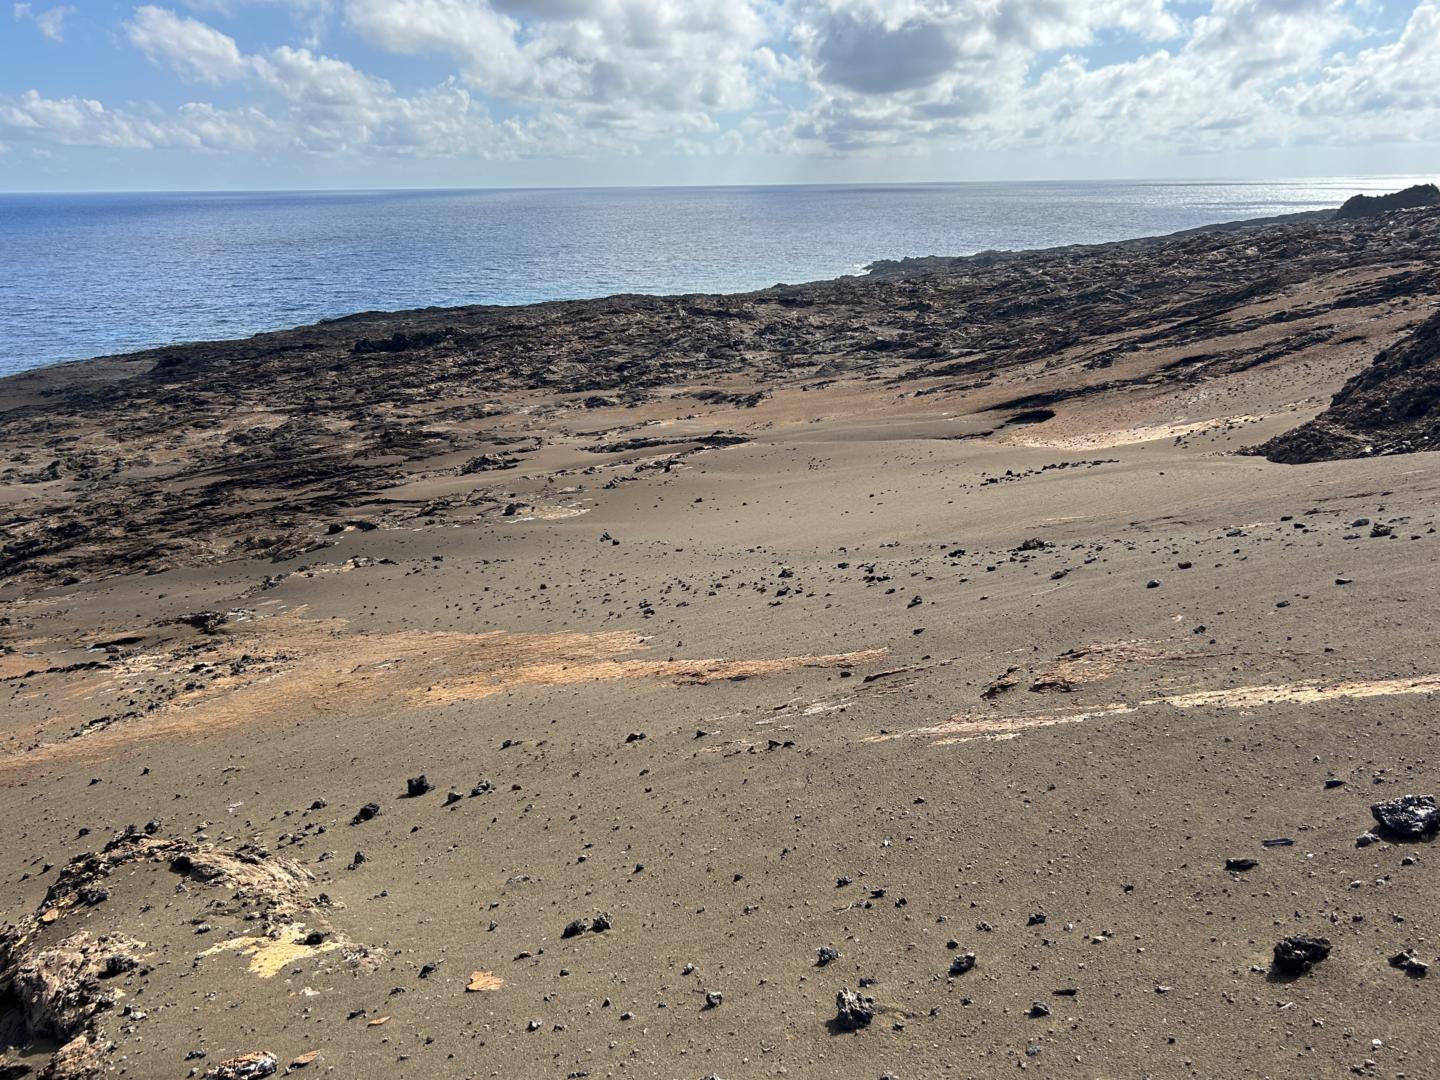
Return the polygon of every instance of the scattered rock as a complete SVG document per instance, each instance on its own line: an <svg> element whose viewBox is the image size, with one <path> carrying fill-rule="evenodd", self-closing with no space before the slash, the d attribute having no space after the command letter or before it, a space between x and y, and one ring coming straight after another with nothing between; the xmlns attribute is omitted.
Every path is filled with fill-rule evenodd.
<svg viewBox="0 0 1440 1080"><path fill-rule="evenodd" d="M850 1031L858 1030L869 1025L874 1018L876 1010L874 1000L848 988L843 988L836 994L836 1012L835 1023L840 1029Z"/></svg>
<svg viewBox="0 0 1440 1080"><path fill-rule="evenodd" d="M208 1069L204 1075L207 1080L257 1080L274 1075L279 1068L278 1059L272 1052L265 1051L241 1055L227 1060Z"/></svg>
<svg viewBox="0 0 1440 1080"><path fill-rule="evenodd" d="M1413 951L1407 949L1389 958L1389 965L1402 971L1414 978L1424 978L1428 972L1428 964L1420 959Z"/></svg>
<svg viewBox="0 0 1440 1080"><path fill-rule="evenodd" d="M460 466L459 472L462 476L477 473L510 469L516 467L519 463L518 459L510 455L504 454L482 454L469 459Z"/></svg>
<svg viewBox="0 0 1440 1080"><path fill-rule="evenodd" d="M1418 839L1435 833L1440 827L1440 810L1433 795L1406 794L1395 799L1379 802L1371 806L1371 814L1384 832L1397 839Z"/></svg>
<svg viewBox="0 0 1440 1080"><path fill-rule="evenodd" d="M1330 955L1331 943L1327 938L1304 935L1297 935L1284 938L1274 946L1272 970L1283 975L1299 975L1308 971L1312 966L1325 960Z"/></svg>

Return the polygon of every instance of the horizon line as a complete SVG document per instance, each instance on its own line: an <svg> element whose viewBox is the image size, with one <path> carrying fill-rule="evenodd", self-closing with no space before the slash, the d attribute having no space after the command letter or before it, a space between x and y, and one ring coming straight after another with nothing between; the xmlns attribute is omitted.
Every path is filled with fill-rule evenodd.
<svg viewBox="0 0 1440 1080"><path fill-rule="evenodd" d="M643 191L832 188L942 187L1003 185L1088 184L1171 185L1216 185L1357 180L1414 179L1431 174L1415 172L1308 174L1212 177L1149 177L989 179L884 181L878 180L711 184L691 183L669 184L606 184L584 185L561 184L385 187L270 187L0 189L1 196L123 195L193 195L392 194L537 191Z"/></svg>

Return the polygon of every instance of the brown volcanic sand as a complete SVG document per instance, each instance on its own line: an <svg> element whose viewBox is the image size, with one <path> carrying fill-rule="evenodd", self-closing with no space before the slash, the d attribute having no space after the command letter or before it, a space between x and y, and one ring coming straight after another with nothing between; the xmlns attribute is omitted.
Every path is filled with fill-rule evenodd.
<svg viewBox="0 0 1440 1080"><path fill-rule="evenodd" d="M876 369L762 381L772 395L751 409L679 396L696 385L653 388L638 405L586 407L549 389L505 390L493 432L542 437L513 470L458 474L455 448L407 459L385 489L331 515L383 527L314 535L328 545L278 562L227 554L72 567L72 585L21 568L4 591L0 765L4 916L32 918L63 863L131 823L229 851L249 841L315 875L305 894L330 900L274 923L226 902L234 889L185 879L153 859L117 866L101 903L65 903L31 929L39 944L118 931L143 944L146 966L103 981L123 994L100 1019L110 1067L136 1077L175 1077L260 1049L332 1077L983 1077L1024 1065L1041 1076L1276 1077L1345 1074L1440 1076L1434 980L1408 978L1385 961L1405 947L1435 962L1437 864L1427 844L1355 846L1375 799L1437 789L1440 456L1423 454L1292 467L1234 454L1312 416L1346 377L1435 305L1434 281L1406 298L1324 310L1332 343L1194 383L1127 385L1056 405L1052 421L1002 428L987 406L1059 378L1025 366L978 387L881 379ZM1294 981L1266 974L1273 943L1293 932L1329 936L1332 957ZM594 455L587 445L720 429L752 440L681 457L668 445ZM832 1029L835 993L867 976L877 1019L856 1034ZM64 480L5 488L7 507L82 497ZM978 957L974 970L948 979L951 937ZM604 911L613 928L561 938L567 923ZM174 619L204 610L231 613L210 631ZM405 799L406 778L424 773L436 790ZM1167 360L1140 351L1105 374ZM1277 311L1319 296L1291 286ZM330 935L310 946L287 919ZM1224 860L1245 855L1259 867L1228 874ZM47 1046L12 1050L39 1067ZM373 800L380 816L349 824Z"/></svg>

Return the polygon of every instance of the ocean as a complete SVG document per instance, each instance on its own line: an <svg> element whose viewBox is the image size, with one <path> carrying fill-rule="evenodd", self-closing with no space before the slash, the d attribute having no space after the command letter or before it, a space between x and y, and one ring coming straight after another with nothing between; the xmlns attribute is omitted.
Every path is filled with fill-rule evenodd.
<svg viewBox="0 0 1440 1080"><path fill-rule="evenodd" d="M514 304L620 293L733 292L859 273L874 259L1097 242L1160 234L1212 223L1333 207L1352 194L1392 191L1427 177L1348 177L1238 182L1058 182L746 187L255 193L0 194L0 375L64 361L192 340L237 337L361 311L469 304Z"/></svg>

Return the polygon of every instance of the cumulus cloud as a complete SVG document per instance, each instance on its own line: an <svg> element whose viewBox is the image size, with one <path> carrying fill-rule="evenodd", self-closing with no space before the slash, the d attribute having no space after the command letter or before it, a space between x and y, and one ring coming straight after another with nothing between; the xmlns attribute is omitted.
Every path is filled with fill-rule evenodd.
<svg viewBox="0 0 1440 1080"><path fill-rule="evenodd" d="M17 142L139 150L166 148L227 151L250 151L258 148L275 129L268 119L255 109L225 111L202 103L188 104L168 114L155 110L112 110L96 100L81 97L47 98L32 90L14 97L0 97L0 136Z"/></svg>
<svg viewBox="0 0 1440 1080"><path fill-rule="evenodd" d="M764 10L749 0L493 0L349 0L345 7L346 23L373 43L390 51L448 58L467 85L488 95L537 105L569 108L585 121L602 123L616 109L654 124L655 118L670 115L680 118L697 110L735 112L754 103L761 49L771 29Z"/></svg>
<svg viewBox="0 0 1440 1080"><path fill-rule="evenodd" d="M789 131L794 149L817 146L848 151L916 144L935 139L978 138L1021 125L1022 97L1037 68L1066 50L1083 49L1107 31L1150 44L1180 35L1184 27L1161 0L793 0L791 31L810 96L808 106L792 114Z"/></svg>
<svg viewBox="0 0 1440 1080"><path fill-rule="evenodd" d="M192 91L245 101L229 110L198 102L167 111L143 104L113 109L84 97L0 96L0 135L9 140L139 148L182 145L211 150L300 149L308 152L497 157L631 154L643 150L682 154L885 155L946 150L1098 150L1144 145L1181 153L1289 144L1423 138L1440 120L1440 0L1422 0L1384 33L1370 28L1377 10L1368 0L725 0L185 0L182 11L149 2L128 11L120 28L129 44ZM321 45L355 37L386 53L422 58L437 71L432 85L399 87ZM291 11L291 39L242 48L233 34L258 4ZM59 38L65 14L42 26L51 13L21 2L14 15Z"/></svg>

